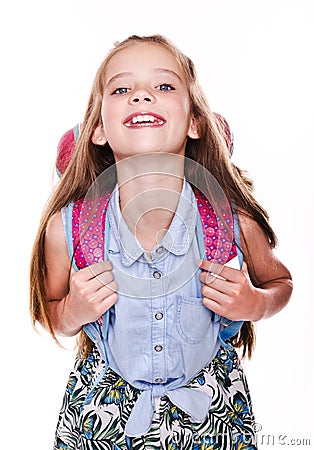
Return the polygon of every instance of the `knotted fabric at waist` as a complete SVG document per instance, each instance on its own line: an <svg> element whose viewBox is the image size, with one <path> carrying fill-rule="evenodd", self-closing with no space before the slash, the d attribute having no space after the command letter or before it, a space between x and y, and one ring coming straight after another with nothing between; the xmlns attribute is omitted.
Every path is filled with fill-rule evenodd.
<svg viewBox="0 0 314 450"><path fill-rule="evenodd" d="M163 384L156 384L150 389L143 391L140 395L133 408L125 427L125 434L130 437L140 436L146 434L150 429L154 413L154 397L160 397L167 396L172 403L189 415L193 422L200 423L204 421L211 405L212 398L203 392L187 387L181 387L173 389L167 389Z"/></svg>

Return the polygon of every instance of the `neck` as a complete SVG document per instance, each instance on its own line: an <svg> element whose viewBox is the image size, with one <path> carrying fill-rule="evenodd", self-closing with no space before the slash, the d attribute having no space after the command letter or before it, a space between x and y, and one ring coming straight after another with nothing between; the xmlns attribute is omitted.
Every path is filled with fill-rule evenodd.
<svg viewBox="0 0 314 450"><path fill-rule="evenodd" d="M130 158L120 161L117 165L117 170L120 201L120 205L123 217L129 228L139 241L145 250L150 253L153 247L160 242L166 233L170 225L176 210L182 189L184 172L184 157L166 154L149 154Z"/></svg>

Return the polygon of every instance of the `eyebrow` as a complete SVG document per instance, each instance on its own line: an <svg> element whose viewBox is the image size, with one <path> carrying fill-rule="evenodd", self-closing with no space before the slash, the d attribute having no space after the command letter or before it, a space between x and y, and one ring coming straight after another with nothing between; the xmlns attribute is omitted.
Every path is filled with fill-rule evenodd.
<svg viewBox="0 0 314 450"><path fill-rule="evenodd" d="M167 73L167 74L175 76L180 82L182 81L181 77L174 71L169 69L161 68L155 68L153 71L156 73Z"/></svg>
<svg viewBox="0 0 314 450"><path fill-rule="evenodd" d="M165 73L171 75L175 77L181 82L182 82L182 80L180 76L174 71L169 69L161 68L154 68L153 71L155 73ZM115 75L111 78L109 80L107 83L107 87L109 85L118 79L127 77L132 75L132 72L122 72Z"/></svg>

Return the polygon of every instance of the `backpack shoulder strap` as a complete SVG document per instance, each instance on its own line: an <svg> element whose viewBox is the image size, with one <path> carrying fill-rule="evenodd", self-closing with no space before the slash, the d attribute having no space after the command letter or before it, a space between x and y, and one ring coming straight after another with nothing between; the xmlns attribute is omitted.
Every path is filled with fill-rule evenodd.
<svg viewBox="0 0 314 450"><path fill-rule="evenodd" d="M232 211L230 206L230 217L226 214L223 220L217 216L212 206L208 200L197 188L194 193L196 198L199 213L198 217L197 232L198 243L200 251L200 255L210 261L221 264L231 265L231 263L236 257L238 260L238 268L241 268L243 259L240 245L239 228L237 213ZM219 336L221 342L224 347L228 349L233 349L233 346L227 341L236 335L242 327L243 321L233 321L214 313L213 318L214 322L221 321L224 328L220 331Z"/></svg>
<svg viewBox="0 0 314 450"><path fill-rule="evenodd" d="M64 231L67 245L68 252L72 265L77 272L78 269L75 259L73 258L74 254L74 250L72 234L72 219L74 202L69 204L61 209L61 213Z"/></svg>
<svg viewBox="0 0 314 450"><path fill-rule="evenodd" d="M81 199L65 207L61 211L69 255L73 266L75 270L80 270L94 263L100 262L102 260L108 259L108 241L106 237L105 229L109 227L106 213L110 197L110 194L102 196L96 203L89 199ZM107 335L109 319L109 310L96 322L85 326L84 330L95 343L98 335L94 333L95 329L101 332L103 336Z"/></svg>
<svg viewBox="0 0 314 450"><path fill-rule="evenodd" d="M230 206L228 213L227 211L223 213L223 217L219 217L207 198L196 188L194 192L197 203L199 215L202 227L205 249L206 259L219 264L225 264L237 256L237 243L235 242L234 223L234 217Z"/></svg>
<svg viewBox="0 0 314 450"><path fill-rule="evenodd" d="M81 199L64 207L61 211L64 229L69 255L73 265L76 270L84 268L107 258L105 242L106 213L110 195L105 195L98 200L95 206L91 200Z"/></svg>
<svg viewBox="0 0 314 450"><path fill-rule="evenodd" d="M99 198L97 202L90 199L81 199L73 204L72 213L72 226L73 254L74 260L78 268L80 269L97 262L107 259L107 249L105 248L106 213L110 197L110 195L108 194Z"/></svg>

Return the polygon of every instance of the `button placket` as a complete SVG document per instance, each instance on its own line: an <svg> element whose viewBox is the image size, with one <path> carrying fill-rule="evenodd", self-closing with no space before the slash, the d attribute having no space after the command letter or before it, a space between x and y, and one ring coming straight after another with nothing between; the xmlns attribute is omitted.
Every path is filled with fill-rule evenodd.
<svg viewBox="0 0 314 450"><path fill-rule="evenodd" d="M166 372L165 332L165 328L166 326L164 318L165 304L163 270L163 265L161 261L159 264L151 264L151 274L150 293L152 296L151 304L152 308L151 315L152 313L152 357L153 363L152 382L157 383L164 383L167 377Z"/></svg>
<svg viewBox="0 0 314 450"><path fill-rule="evenodd" d="M165 314L159 310L155 311L153 316L154 318L153 337L154 343L157 342L154 346L154 377L155 375L154 383L164 383L165 365L164 367L165 361L164 347L162 344L164 336L164 330L165 324L163 319Z"/></svg>
<svg viewBox="0 0 314 450"><path fill-rule="evenodd" d="M166 371L165 360L165 353L163 345L159 344L155 344L153 348L153 374L154 382L157 383L163 383L166 375L165 376Z"/></svg>

